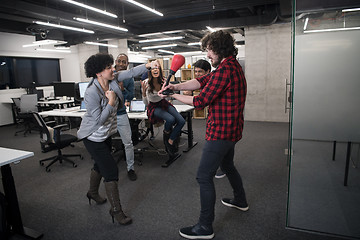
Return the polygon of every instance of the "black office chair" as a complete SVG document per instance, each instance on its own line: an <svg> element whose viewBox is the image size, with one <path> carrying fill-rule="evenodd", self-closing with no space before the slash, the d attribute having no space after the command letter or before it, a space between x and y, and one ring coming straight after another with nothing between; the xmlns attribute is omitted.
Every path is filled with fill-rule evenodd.
<svg viewBox="0 0 360 240"><path fill-rule="evenodd" d="M41 148L43 153L48 152L56 149L59 153L55 156L38 161L42 167L45 161L51 161L46 167L46 171L50 173L50 166L54 164L54 163L58 161L61 163L64 161L71 163L74 168L78 166L71 160L67 157L80 157L81 160L84 157L80 154L62 154L61 149L62 149L68 146L72 146L73 147L72 143L79 141L76 136L69 134L62 134L61 129L68 125L64 124L58 125L53 127L49 127L45 122L41 116L36 112L34 112L33 115L40 128L40 135L41 141L40 139Z"/></svg>

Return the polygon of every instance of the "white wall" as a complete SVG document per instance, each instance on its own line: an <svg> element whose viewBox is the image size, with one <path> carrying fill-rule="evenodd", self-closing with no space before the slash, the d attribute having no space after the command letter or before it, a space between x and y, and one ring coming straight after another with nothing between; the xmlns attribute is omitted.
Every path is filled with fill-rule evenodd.
<svg viewBox="0 0 360 240"><path fill-rule="evenodd" d="M252 27L245 28L245 73L248 88L247 97L245 108L245 119L255 121L263 121L288 122L288 113L285 113L286 83L286 79L290 80L291 52L291 26L288 22L287 24L275 24L270 26Z"/></svg>

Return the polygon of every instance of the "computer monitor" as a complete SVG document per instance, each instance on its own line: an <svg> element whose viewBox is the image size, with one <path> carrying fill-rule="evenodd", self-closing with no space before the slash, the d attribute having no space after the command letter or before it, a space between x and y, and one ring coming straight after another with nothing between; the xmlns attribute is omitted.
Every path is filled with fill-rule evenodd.
<svg viewBox="0 0 360 240"><path fill-rule="evenodd" d="M86 89L89 83L90 82L80 82L78 83L79 91L79 95L81 99L83 99L85 94Z"/></svg>
<svg viewBox="0 0 360 240"><path fill-rule="evenodd" d="M75 82L54 82L53 85L54 89L54 93L55 97L61 97L65 96L70 97L75 97Z"/></svg>

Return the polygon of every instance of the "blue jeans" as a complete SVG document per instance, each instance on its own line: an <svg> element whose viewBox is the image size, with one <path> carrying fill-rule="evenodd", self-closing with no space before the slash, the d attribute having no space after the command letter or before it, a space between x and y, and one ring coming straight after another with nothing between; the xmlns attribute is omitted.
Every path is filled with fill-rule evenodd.
<svg viewBox="0 0 360 240"><path fill-rule="evenodd" d="M245 193L241 177L234 165L234 150L236 142L221 140L215 140L213 141L206 141L204 147L199 167L197 173L197 180L200 187L200 194L201 208L199 220L200 225L211 226L215 218L214 209L216 198L216 194L213 180L219 165L226 175L233 189L234 199L241 203L247 204Z"/></svg>
<svg viewBox="0 0 360 240"><path fill-rule="evenodd" d="M167 133L171 131L170 140L174 140L180 135L181 131L181 130L185 124L185 120L184 119L177 110L173 106L169 106L167 111L164 110L160 108L156 108L154 111L154 115L159 118L165 120L164 129ZM175 125L173 129L171 128Z"/></svg>

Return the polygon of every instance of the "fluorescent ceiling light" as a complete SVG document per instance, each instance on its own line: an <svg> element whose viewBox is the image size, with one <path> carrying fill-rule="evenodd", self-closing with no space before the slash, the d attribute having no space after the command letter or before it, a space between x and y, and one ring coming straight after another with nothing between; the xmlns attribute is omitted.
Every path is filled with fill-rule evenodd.
<svg viewBox="0 0 360 240"><path fill-rule="evenodd" d="M201 43L199 42L192 42L190 43L187 44L191 46L194 45L201 45Z"/></svg>
<svg viewBox="0 0 360 240"><path fill-rule="evenodd" d="M30 47L44 45L55 45L64 44L68 43L66 41L62 41L54 40L46 39L48 40L44 40L36 41L31 44L27 44L22 46L25 47Z"/></svg>
<svg viewBox="0 0 360 240"><path fill-rule="evenodd" d="M169 41L174 40L181 39L185 38L183 36L180 36L176 37L170 37L162 38L154 39L140 40L139 43L146 43L150 42L163 41Z"/></svg>
<svg viewBox="0 0 360 240"><path fill-rule="evenodd" d="M127 32L128 30L128 29L107 24L94 21L87 19L79 18L75 17L72 19L76 19L75 20L87 23L96 25L109 28L121 31L123 31Z"/></svg>
<svg viewBox="0 0 360 240"><path fill-rule="evenodd" d="M110 13L104 10L99 9L94 7L92 7L88 5L74 1L70 0L62 0L68 3L72 4L88 9L102 14L107 15L114 18L117 18L117 15Z"/></svg>
<svg viewBox="0 0 360 240"><path fill-rule="evenodd" d="M211 28L210 26L206 26L207 29L211 32L215 32L215 29Z"/></svg>
<svg viewBox="0 0 360 240"><path fill-rule="evenodd" d="M118 47L117 45L114 45L102 43L94 42L86 41L83 43L91 45L103 46L115 48L119 48Z"/></svg>
<svg viewBox="0 0 360 240"><path fill-rule="evenodd" d="M160 16L164 16L163 15L161 12L157 11L156 10L146 6L138 2L131 0L125 0L128 2L138 6L144 9L154 13Z"/></svg>
<svg viewBox="0 0 360 240"><path fill-rule="evenodd" d="M340 31L356 30L360 30L360 27L352 27L350 28L342 28L328 29L312 30L307 30L303 32L305 33L309 33L324 32Z"/></svg>
<svg viewBox="0 0 360 240"><path fill-rule="evenodd" d="M239 48L245 45L235 45L235 47Z"/></svg>
<svg viewBox="0 0 360 240"><path fill-rule="evenodd" d="M174 30L172 31L158 32L145 34L137 35L140 37L145 37L157 35L168 34L178 33L184 31L182 30Z"/></svg>
<svg viewBox="0 0 360 240"><path fill-rule="evenodd" d="M69 50L65 50L51 49L38 48L34 50L41 51L51 52L66 53L71 53L71 51Z"/></svg>
<svg viewBox="0 0 360 240"><path fill-rule="evenodd" d="M360 11L360 8L353 8L351 9L343 9L342 12L349 12L356 11Z"/></svg>
<svg viewBox="0 0 360 240"><path fill-rule="evenodd" d="M155 46L143 47L141 48L146 50L147 49L154 49L161 48L174 47L178 45L176 44L169 44L167 45L161 45Z"/></svg>
<svg viewBox="0 0 360 240"><path fill-rule="evenodd" d="M204 54L204 55L207 53L200 51L192 51L188 52L179 52L175 54L186 55L195 55Z"/></svg>
<svg viewBox="0 0 360 240"><path fill-rule="evenodd" d="M58 46L60 47L55 47L55 49L60 50L70 50L70 47Z"/></svg>
<svg viewBox="0 0 360 240"><path fill-rule="evenodd" d="M85 29L78 28L74 27L66 26L67 25L53 24L48 22L34 21L34 23L41 25L49 26L58 28L70 30L82 32L93 34L94 34L94 31Z"/></svg>
<svg viewBox="0 0 360 240"><path fill-rule="evenodd" d="M303 30L306 30L308 23L309 18L307 17L305 20L304 26Z"/></svg>
<svg viewBox="0 0 360 240"><path fill-rule="evenodd" d="M157 50L160 52L172 54L174 55L176 53L171 51L161 49Z"/></svg>

